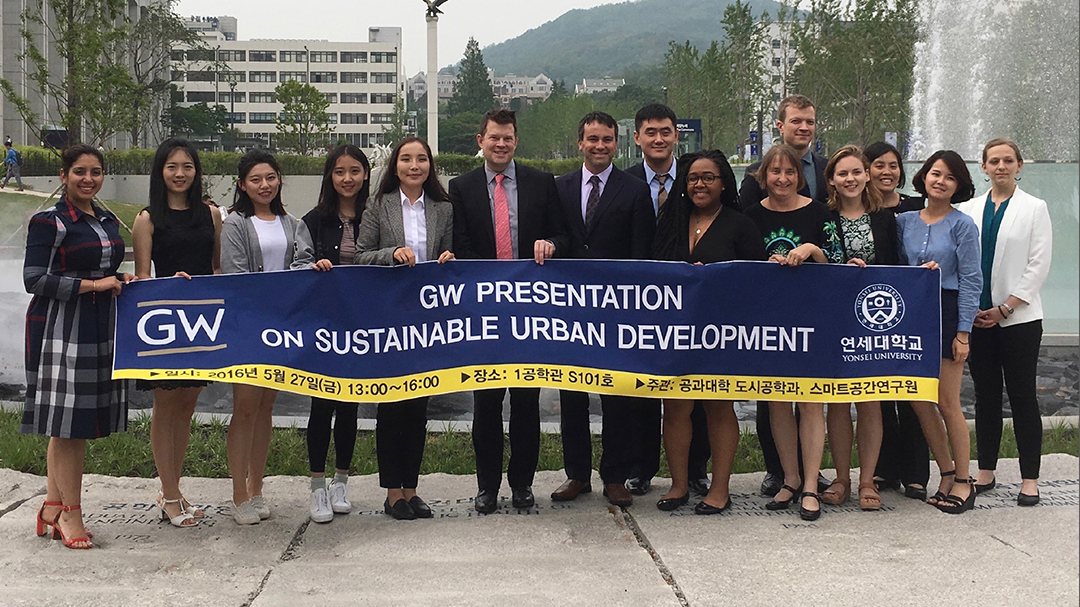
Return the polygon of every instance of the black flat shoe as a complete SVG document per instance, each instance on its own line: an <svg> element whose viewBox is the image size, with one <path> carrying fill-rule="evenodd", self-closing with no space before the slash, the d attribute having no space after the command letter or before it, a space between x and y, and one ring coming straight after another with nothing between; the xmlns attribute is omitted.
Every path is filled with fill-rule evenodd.
<svg viewBox="0 0 1080 607"><path fill-rule="evenodd" d="M687 504L689 499L689 492L679 497L662 499L658 500L657 504L657 508L662 511L671 511L675 510L681 506Z"/></svg>
<svg viewBox="0 0 1080 607"><path fill-rule="evenodd" d="M512 488L512 498L511 502L513 507L517 509L524 509L533 507L535 504L535 498L531 487L522 487L520 488Z"/></svg>
<svg viewBox="0 0 1080 607"><path fill-rule="evenodd" d="M774 511L787 509L791 503L799 494L798 490L787 485L782 485L781 490L787 490L791 495L787 500L780 500L774 499L768 502L765 506L766 510ZM780 494L778 490L777 495Z"/></svg>
<svg viewBox="0 0 1080 607"><path fill-rule="evenodd" d="M973 487L977 493L983 493L992 490L996 487L996 477L986 484L974 484Z"/></svg>
<svg viewBox="0 0 1080 607"><path fill-rule="evenodd" d="M636 477L627 480L625 483L627 490L633 495L642 496L647 494L651 488L651 479Z"/></svg>
<svg viewBox="0 0 1080 607"><path fill-rule="evenodd" d="M972 486L966 499L950 494L945 497L943 501L939 502L936 507L943 512L954 514L959 514L967 511L973 509L977 492L974 488L974 479L961 479L957 478L953 484L967 484Z"/></svg>
<svg viewBox="0 0 1080 607"><path fill-rule="evenodd" d="M810 510L806 508L800 503L800 508L799 510L800 518L805 521L815 521L821 516L821 499L819 494L811 492L803 492L800 496L800 502L803 498L812 497L818 502L818 510Z"/></svg>
<svg viewBox="0 0 1080 607"><path fill-rule="evenodd" d="M927 499L927 491L925 487L919 487L911 485L905 485L904 492L905 497L919 500L925 502Z"/></svg>
<svg viewBox="0 0 1080 607"><path fill-rule="evenodd" d="M1038 504L1040 500L1040 496L1038 494L1034 495L1030 495L1022 493L1018 493L1017 500L1017 504L1020 506L1034 506Z"/></svg>
<svg viewBox="0 0 1080 607"><path fill-rule="evenodd" d="M783 476L781 475L771 473L767 473L762 482L760 488L760 493L766 497L773 497L781 490L783 483Z"/></svg>
<svg viewBox="0 0 1080 607"><path fill-rule="evenodd" d="M416 515L406 500L402 499L397 500L392 507L387 498L384 502L384 512L397 520L412 520L416 519Z"/></svg>
<svg viewBox="0 0 1080 607"><path fill-rule="evenodd" d="M433 518L433 513L429 506L419 496L415 496L407 502L414 513L416 518Z"/></svg>
<svg viewBox="0 0 1080 607"><path fill-rule="evenodd" d="M498 494L497 490L487 489L479 489L474 501L474 508L477 512L486 514L495 512L498 508Z"/></svg>
<svg viewBox="0 0 1080 607"><path fill-rule="evenodd" d="M817 482L818 494L823 493L833 484L824 477L822 473L819 472Z"/></svg>
<svg viewBox="0 0 1080 607"><path fill-rule="evenodd" d="M724 506L718 508L703 501L702 501L695 505L694 509L694 513L698 515L710 515L719 514L730 508L732 504L730 497Z"/></svg>
<svg viewBox="0 0 1080 607"><path fill-rule="evenodd" d="M691 493L702 496L706 495L710 489L710 482L707 476L695 479L690 479L688 482L688 487Z"/></svg>

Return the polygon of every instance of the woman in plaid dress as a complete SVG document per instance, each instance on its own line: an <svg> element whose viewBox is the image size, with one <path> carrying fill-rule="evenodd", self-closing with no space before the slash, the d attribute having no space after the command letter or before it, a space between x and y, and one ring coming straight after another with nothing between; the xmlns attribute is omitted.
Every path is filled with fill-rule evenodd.
<svg viewBox="0 0 1080 607"><path fill-rule="evenodd" d="M67 148L62 157L61 177L65 193L55 206L35 215L29 223L24 266L25 290L34 295L27 313L26 346L27 400L20 431L50 436L47 454L47 496L37 518L37 535L44 535L48 528L70 548L85 549L93 547L81 517L81 485L87 439L99 438L126 429L126 384L112 379L113 336L113 299L133 276L117 273L125 252L116 216L91 202L103 183L103 154L85 144Z"/></svg>

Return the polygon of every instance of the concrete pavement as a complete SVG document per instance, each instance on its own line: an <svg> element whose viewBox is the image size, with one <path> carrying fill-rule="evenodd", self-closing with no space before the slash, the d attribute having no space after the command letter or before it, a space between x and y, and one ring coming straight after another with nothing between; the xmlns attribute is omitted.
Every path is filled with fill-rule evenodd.
<svg viewBox="0 0 1080 607"><path fill-rule="evenodd" d="M694 516L691 503L671 514L658 511L653 505L669 484L663 479L626 511L607 505L594 474L594 492L569 503L552 503L547 495L562 479L562 472L540 472L536 479L537 507L519 512L510 506L507 488L498 512L481 516L471 509L475 477L438 474L422 477L419 490L437 512L434 520L395 521L380 513L384 494L372 475L349 480L354 512L323 525L308 522L306 477L271 477L264 488L274 516L254 527L237 527L222 507L231 493L228 479L184 479L184 493L196 503L207 505L211 516L195 529L175 529L159 521L152 503L158 484L152 479L86 476L83 500L86 518L98 548L79 552L33 534L34 516L45 490L45 478L0 469L0 605L148 605L288 606L325 605L705 606L742 605L1078 605L1079 459L1066 454L1043 457L1040 505L1032 509L1015 506L1019 477L1016 460L1001 460L997 489L978 498L976 511L953 517L891 491L882 492L884 511L862 513L854 500L841 507L827 506L820 520L805 524L794 511L768 512L756 491L761 473L732 477L733 510L715 517Z"/></svg>

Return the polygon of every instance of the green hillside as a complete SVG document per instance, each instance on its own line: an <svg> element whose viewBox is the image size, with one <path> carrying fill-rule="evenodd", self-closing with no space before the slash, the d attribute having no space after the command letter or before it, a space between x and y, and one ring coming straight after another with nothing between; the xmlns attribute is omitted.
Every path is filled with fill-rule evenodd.
<svg viewBox="0 0 1080 607"><path fill-rule="evenodd" d="M711 41L721 36L721 18L729 0L635 0L587 9L576 9L510 40L483 49L485 63L499 75L510 73L533 76L541 72L555 79L564 79L570 87L583 78L622 77L626 72L662 63L670 41L683 42L687 40L700 48L706 48ZM772 0L748 0L756 15L766 10L773 17L781 4Z"/></svg>

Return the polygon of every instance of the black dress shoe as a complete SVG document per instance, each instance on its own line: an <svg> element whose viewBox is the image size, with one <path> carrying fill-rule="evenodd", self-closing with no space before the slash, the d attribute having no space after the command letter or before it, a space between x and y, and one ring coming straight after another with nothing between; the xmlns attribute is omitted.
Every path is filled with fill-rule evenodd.
<svg viewBox="0 0 1080 607"><path fill-rule="evenodd" d="M696 495L704 496L709 492L711 484L708 477L700 477L702 478L690 479L688 482L688 487L690 491Z"/></svg>
<svg viewBox="0 0 1080 607"><path fill-rule="evenodd" d="M791 494L786 500L777 500L774 494L774 499L765 504L765 508L770 511L784 510L788 508L791 503L799 494L798 490L792 487L786 485L782 485L781 490L786 490ZM780 494L778 490L776 494Z"/></svg>
<svg viewBox="0 0 1080 607"><path fill-rule="evenodd" d="M414 496L408 503L417 518L433 518L433 513L429 506L418 496Z"/></svg>
<svg viewBox="0 0 1080 607"><path fill-rule="evenodd" d="M928 496L926 488L913 485L905 485L904 492L905 497L919 500L925 502Z"/></svg>
<svg viewBox="0 0 1080 607"><path fill-rule="evenodd" d="M474 501L474 508L477 512L484 513L490 513L495 512L498 508L498 491L490 489L480 489L478 492Z"/></svg>
<svg viewBox="0 0 1080 607"><path fill-rule="evenodd" d="M1038 494L1034 495L1030 495L1022 493L1018 493L1017 500L1017 504L1020 506L1034 506L1038 504L1040 500L1040 496Z"/></svg>
<svg viewBox="0 0 1080 607"><path fill-rule="evenodd" d="M625 484L628 491L633 495L641 496L647 494L651 488L651 479L636 477L627 480Z"/></svg>
<svg viewBox="0 0 1080 607"><path fill-rule="evenodd" d="M821 516L821 498L817 493L807 492L802 492L800 499L800 508L799 510L800 518L805 521L815 521ZM813 498L817 501L818 507L816 510L809 510L801 503L802 499L807 497Z"/></svg>
<svg viewBox="0 0 1080 607"><path fill-rule="evenodd" d="M730 497L724 506L718 508L703 501L699 502L694 508L695 515L710 515L719 514L730 508L732 503Z"/></svg>
<svg viewBox="0 0 1080 607"><path fill-rule="evenodd" d="M523 487L521 488L512 488L512 505L514 508L521 509L530 508L535 505L535 498L531 487Z"/></svg>
<svg viewBox="0 0 1080 607"><path fill-rule="evenodd" d="M384 512L397 520L413 520L417 518L411 507L407 501L403 499L398 499L391 507L388 498L384 501Z"/></svg>
<svg viewBox="0 0 1080 607"><path fill-rule="evenodd" d="M767 473L762 482L760 488L760 493L766 497L774 497L781 489L784 480L782 475Z"/></svg>
<svg viewBox="0 0 1080 607"><path fill-rule="evenodd" d="M662 511L672 511L687 503L689 499L689 492L679 497L662 499L658 500L657 504L657 508Z"/></svg>

